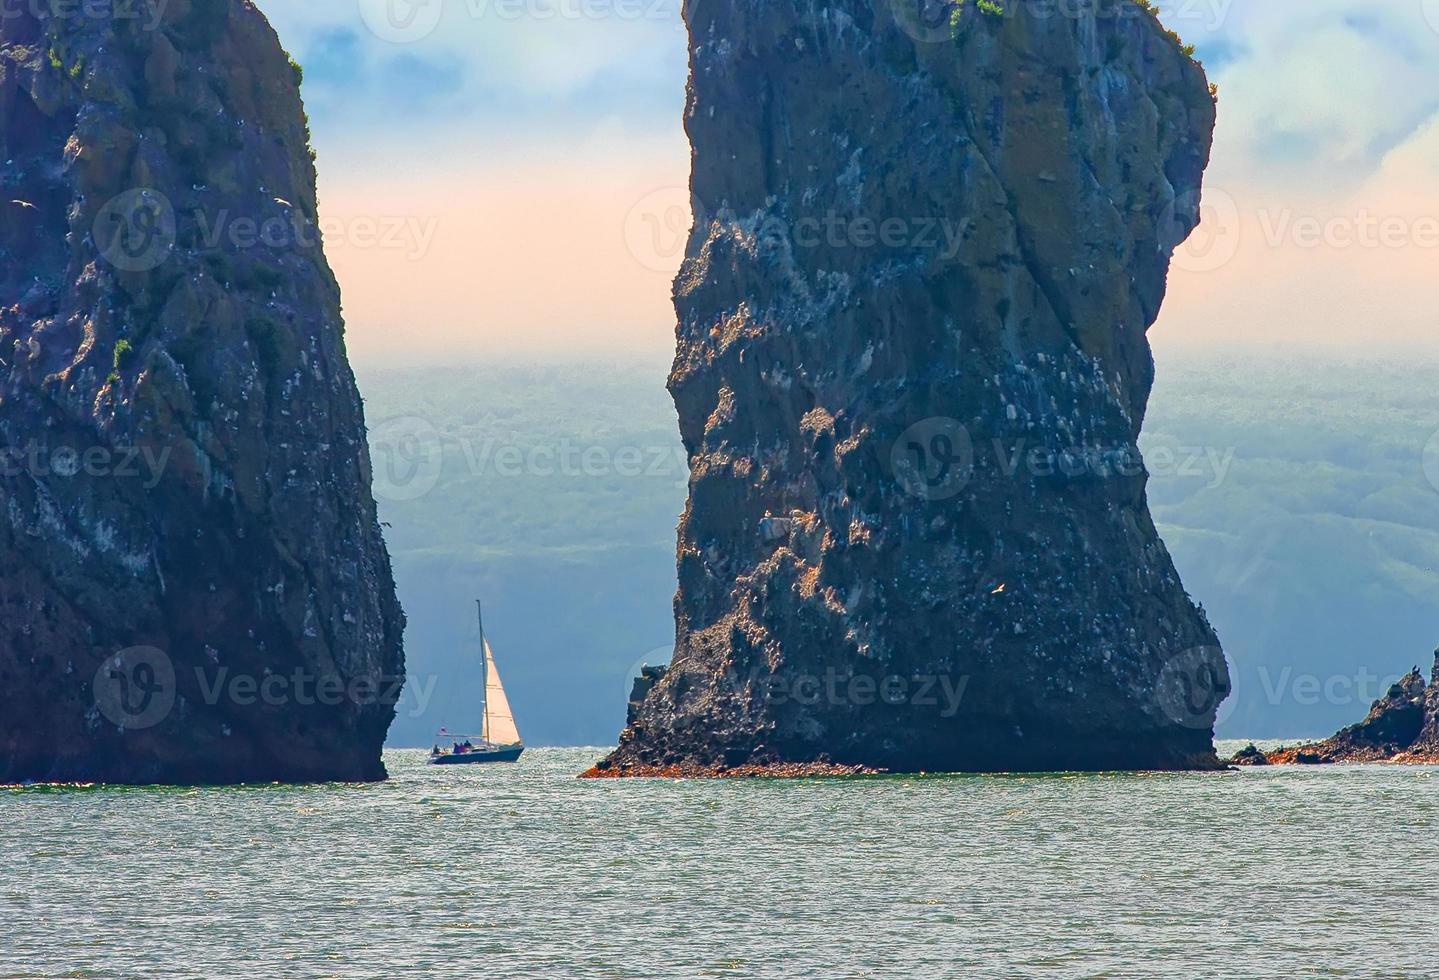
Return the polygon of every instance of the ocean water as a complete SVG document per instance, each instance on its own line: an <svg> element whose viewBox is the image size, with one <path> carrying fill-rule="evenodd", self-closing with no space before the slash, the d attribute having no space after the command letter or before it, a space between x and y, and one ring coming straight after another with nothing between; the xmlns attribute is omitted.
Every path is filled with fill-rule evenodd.
<svg viewBox="0 0 1439 980"><path fill-rule="evenodd" d="M427 768L421 752L392 752L387 785L301 788L0 790L0 977L707 977L1432 977L1439 969L1432 941L1439 886L1439 770L1377 767L1253 770L1229 774L910 777L801 781L577 781L599 750L531 750L518 766Z"/></svg>

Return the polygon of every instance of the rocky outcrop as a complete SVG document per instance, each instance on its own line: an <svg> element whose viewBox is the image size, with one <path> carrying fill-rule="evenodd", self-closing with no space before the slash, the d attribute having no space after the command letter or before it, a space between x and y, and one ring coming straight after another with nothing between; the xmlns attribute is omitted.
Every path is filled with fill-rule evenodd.
<svg viewBox="0 0 1439 980"><path fill-rule="evenodd" d="M295 67L260 13L247 0L172 0L167 4L18 4L0 20L0 627L0 779L195 783L383 778L380 751L403 670L402 617L372 497L362 407L346 357L338 288L319 246L314 171Z"/></svg>
<svg viewBox="0 0 1439 980"><path fill-rule="evenodd" d="M1293 748L1282 748L1267 755L1270 764L1319 764L1387 762L1430 765L1439 763L1439 651L1436 651L1435 665L1428 684L1417 666L1410 674L1393 685L1383 697L1374 702L1365 720L1343 730L1328 740Z"/></svg>
<svg viewBox="0 0 1439 980"><path fill-rule="evenodd" d="M1217 768L1212 725L1230 682L1214 630L1186 594L1146 508L1146 474L1136 446L1154 375L1146 333L1160 309L1172 250L1193 230L1216 111L1203 71L1142 5L1118 0L1058 12L1054 5L781 0L688 0L691 74L687 112L697 219L677 283L678 352L670 382L692 466L691 497L680 528L676 658L596 775L802 766L921 770Z"/></svg>
<svg viewBox="0 0 1439 980"><path fill-rule="evenodd" d="M1238 753L1230 761L1233 766L1262 767L1270 765L1268 758L1264 752L1258 748L1255 744L1251 743Z"/></svg>
<svg viewBox="0 0 1439 980"><path fill-rule="evenodd" d="M663 666L652 666L646 665L642 667L640 675L634 680L627 710L627 725L634 724L645 701L657 683L662 680L669 668Z"/></svg>

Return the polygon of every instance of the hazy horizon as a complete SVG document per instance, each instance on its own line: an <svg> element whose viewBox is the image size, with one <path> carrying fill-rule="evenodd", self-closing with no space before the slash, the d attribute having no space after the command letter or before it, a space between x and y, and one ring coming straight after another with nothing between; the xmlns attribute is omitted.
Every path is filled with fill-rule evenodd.
<svg viewBox="0 0 1439 980"><path fill-rule="evenodd" d="M440 725L461 726L477 701L473 599L485 597L487 625L525 736L532 744L611 745L622 725L630 683L642 663L668 662L674 637L675 527L685 500L688 471L665 381L667 358L650 354L611 355L602 362L517 355L427 367L359 366L377 475L376 491L409 624L406 640L411 681L389 741L392 746L421 746ZM1221 711L1219 738L1297 738L1324 735L1362 718L1387 681L1427 659L1439 636L1439 418L1422 380L1439 359L1328 356L1234 347L1197 353L1164 352L1142 444L1150 466L1150 508L1191 596L1206 606L1230 660L1237 692Z"/></svg>

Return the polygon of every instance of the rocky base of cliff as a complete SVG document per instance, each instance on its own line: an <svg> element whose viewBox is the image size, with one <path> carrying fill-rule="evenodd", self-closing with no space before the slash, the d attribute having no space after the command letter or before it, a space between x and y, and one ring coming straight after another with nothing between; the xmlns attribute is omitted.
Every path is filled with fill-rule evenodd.
<svg viewBox="0 0 1439 980"><path fill-rule="evenodd" d="M1233 765L1323 765L1347 763L1378 763L1420 765L1439 765L1439 652L1436 652L1435 666L1428 685L1418 667L1374 703L1369 714L1363 722L1347 728L1325 741L1293 747L1284 747L1264 754L1252 745L1231 760Z"/></svg>
<svg viewBox="0 0 1439 980"><path fill-rule="evenodd" d="M847 738L839 749L816 753L802 731L792 732L779 725L757 732L738 726L697 731L686 712L677 708L653 731L642 721L626 729L615 752L583 775L589 778L653 777L670 778L802 778L875 774L1154 771L1223 771L1228 765L1216 755L1204 732L1196 732L1185 742L1156 731L1152 739L1113 736L1076 741L1062 718L1049 721L1026 719L1020 727L1004 724L962 704L955 715L965 719L961 724L940 722L909 731L913 719L899 716L882 739ZM652 721L664 703L662 694L644 704ZM699 682L680 680L675 689L688 690Z"/></svg>
<svg viewBox="0 0 1439 980"><path fill-rule="evenodd" d="M731 767L692 765L625 765L604 760L581 774L580 778L591 779L645 778L668 779L787 779L842 778L890 774L886 770L854 765L844 765L821 761L802 763L749 764Z"/></svg>

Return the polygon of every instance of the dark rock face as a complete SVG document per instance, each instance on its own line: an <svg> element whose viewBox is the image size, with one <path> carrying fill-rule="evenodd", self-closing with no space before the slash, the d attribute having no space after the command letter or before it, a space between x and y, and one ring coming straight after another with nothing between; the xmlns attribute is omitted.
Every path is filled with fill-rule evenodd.
<svg viewBox="0 0 1439 980"><path fill-rule="evenodd" d="M642 668L640 676L635 678L628 705L627 724L632 725L637 720L639 712L655 685L667 674L668 668L663 666L647 666Z"/></svg>
<svg viewBox="0 0 1439 980"><path fill-rule="evenodd" d="M687 116L698 218L676 286L679 350L670 382L692 464L691 498L680 529L676 662L643 703L603 773L815 763L913 771L1217 767L1212 726L1230 680L1214 631L1186 594L1146 509L1146 476L1136 446L1154 375L1146 333L1160 309L1172 249L1192 231L1216 113L1204 74L1148 12L1127 0L1066 8L1006 0L1002 16L969 4L780 0L688 0L692 68Z"/></svg>
<svg viewBox="0 0 1439 980"><path fill-rule="evenodd" d="M345 353L338 288L318 244L315 181L297 75L263 16L247 0L172 0L167 4L114 5L115 14L93 15L96 5L64 4L40 17L18 4L0 24L0 460L0 779L192 783L384 778L380 752L403 671L402 619L371 492L362 407Z"/></svg>
<svg viewBox="0 0 1439 980"><path fill-rule="evenodd" d="M1230 764L1238 766L1262 767L1270 765L1268 758L1257 746L1251 743L1233 757Z"/></svg>
<svg viewBox="0 0 1439 980"><path fill-rule="evenodd" d="M1293 749L1281 749L1269 755L1269 762L1279 764L1310 764L1392 762L1420 764L1439 764L1439 651L1436 651L1435 666L1428 685L1418 666L1373 704L1365 720L1340 732L1326 741Z"/></svg>

